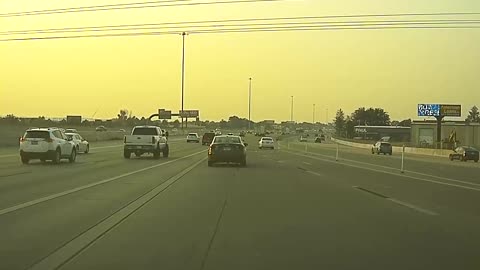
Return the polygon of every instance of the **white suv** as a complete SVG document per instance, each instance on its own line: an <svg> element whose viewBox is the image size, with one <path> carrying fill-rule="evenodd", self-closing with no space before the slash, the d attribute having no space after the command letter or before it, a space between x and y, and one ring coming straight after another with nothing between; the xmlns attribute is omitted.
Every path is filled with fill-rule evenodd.
<svg viewBox="0 0 480 270"><path fill-rule="evenodd" d="M200 142L200 138L198 134L196 133L189 133L187 136L187 143L192 142L194 142L199 143Z"/></svg>
<svg viewBox="0 0 480 270"><path fill-rule="evenodd" d="M22 163L27 164L32 159L40 159L43 163L47 160L52 160L53 163L59 163L61 159L68 159L71 163L75 162L77 153L75 143L70 139L58 128L35 128L33 129L28 129L20 140L20 155Z"/></svg>
<svg viewBox="0 0 480 270"><path fill-rule="evenodd" d="M274 149L274 142L273 138L269 137L262 137L259 141L259 149L270 148L270 149Z"/></svg>

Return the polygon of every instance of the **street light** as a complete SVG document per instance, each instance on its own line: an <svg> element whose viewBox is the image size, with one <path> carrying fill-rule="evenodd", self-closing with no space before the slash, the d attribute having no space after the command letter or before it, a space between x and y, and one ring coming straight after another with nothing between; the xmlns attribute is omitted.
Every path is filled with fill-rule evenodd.
<svg viewBox="0 0 480 270"><path fill-rule="evenodd" d="M293 122L293 115L294 101L294 96L291 96L291 122Z"/></svg>
<svg viewBox="0 0 480 270"><path fill-rule="evenodd" d="M252 78L249 78L249 97L248 114L248 130L250 130L251 126L250 128L251 122L251 92L252 82Z"/></svg>
<svg viewBox="0 0 480 270"><path fill-rule="evenodd" d="M181 89L181 111L180 116L182 120L181 122L182 128L182 133L184 130L184 88L185 68L185 37L187 34L188 33L184 32L180 35L182 35L182 70Z"/></svg>

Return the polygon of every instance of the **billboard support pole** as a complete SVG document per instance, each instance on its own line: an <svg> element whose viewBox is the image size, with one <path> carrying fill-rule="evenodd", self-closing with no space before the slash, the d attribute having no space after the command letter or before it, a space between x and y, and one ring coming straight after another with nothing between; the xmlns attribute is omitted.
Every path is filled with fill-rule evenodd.
<svg viewBox="0 0 480 270"><path fill-rule="evenodd" d="M436 149L439 149L439 147L441 143L441 137L442 133L441 131L442 125L442 121L444 117L445 116L441 115L439 116L435 116L435 117L437 120L437 134L436 143L437 141Z"/></svg>

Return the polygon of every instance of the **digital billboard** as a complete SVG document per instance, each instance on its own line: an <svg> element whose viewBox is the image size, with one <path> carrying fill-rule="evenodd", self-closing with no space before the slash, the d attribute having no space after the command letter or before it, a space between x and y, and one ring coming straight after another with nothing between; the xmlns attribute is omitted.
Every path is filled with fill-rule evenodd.
<svg viewBox="0 0 480 270"><path fill-rule="evenodd" d="M440 104L418 104L418 116L440 116Z"/></svg>
<svg viewBox="0 0 480 270"><path fill-rule="evenodd" d="M461 117L461 105L438 104L437 104L418 104L418 116L438 116L457 117Z"/></svg>

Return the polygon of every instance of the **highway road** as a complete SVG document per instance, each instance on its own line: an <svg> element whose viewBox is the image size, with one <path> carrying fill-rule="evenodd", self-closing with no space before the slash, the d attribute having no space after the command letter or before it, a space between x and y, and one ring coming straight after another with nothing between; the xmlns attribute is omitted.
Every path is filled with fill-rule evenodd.
<svg viewBox="0 0 480 270"><path fill-rule="evenodd" d="M283 141L276 150L259 150L256 146L256 137L248 137L248 164L246 168L227 165L206 167L206 146L180 141L171 142L171 157L156 160L148 156L127 160L123 158L121 144L114 142L92 144L90 154L79 155L76 163L22 165L15 150L0 150L0 269L234 269L480 269L480 164L453 162L439 158L407 156L405 160L405 173L400 173L400 157L397 152L392 156L372 155L364 150L341 147L336 161L336 144L306 144Z"/></svg>

